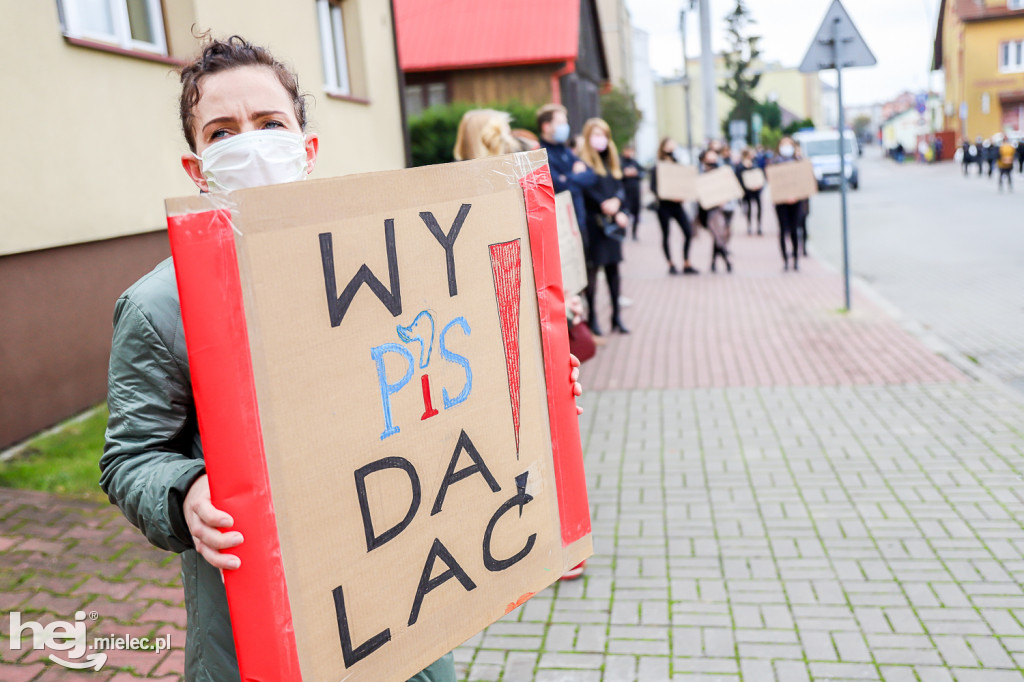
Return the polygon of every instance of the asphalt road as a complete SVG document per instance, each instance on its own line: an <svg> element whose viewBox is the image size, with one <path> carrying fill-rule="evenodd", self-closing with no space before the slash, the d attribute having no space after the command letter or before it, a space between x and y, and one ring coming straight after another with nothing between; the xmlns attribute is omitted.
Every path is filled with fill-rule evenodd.
<svg viewBox="0 0 1024 682"><path fill-rule="evenodd" d="M848 194L851 273L872 285L882 296L964 358L1024 392L1024 177L1015 173L1016 193L998 193L995 177L978 176L975 166L967 179L953 162L931 165L913 163L900 166L881 158L877 148L869 148L860 162L861 188ZM839 269L842 263L839 190L829 190L813 198L808 243L820 258Z"/></svg>

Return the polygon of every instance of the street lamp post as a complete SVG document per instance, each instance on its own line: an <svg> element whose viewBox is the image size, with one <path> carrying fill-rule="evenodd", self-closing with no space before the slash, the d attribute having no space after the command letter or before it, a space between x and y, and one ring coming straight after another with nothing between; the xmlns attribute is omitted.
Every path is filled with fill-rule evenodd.
<svg viewBox="0 0 1024 682"><path fill-rule="evenodd" d="M686 47L686 20L687 4L693 0L684 0L683 6L680 12L680 29L682 41L683 75L682 80L682 84L684 91L686 124L687 144L688 162L693 163L693 152L692 117L690 91L691 85L691 81L689 76L687 52Z"/></svg>
<svg viewBox="0 0 1024 682"><path fill-rule="evenodd" d="M701 36L701 79L705 142L721 138L718 128L717 103L716 98L717 89L715 69L715 58L712 43L710 0L697 0L699 5Z"/></svg>

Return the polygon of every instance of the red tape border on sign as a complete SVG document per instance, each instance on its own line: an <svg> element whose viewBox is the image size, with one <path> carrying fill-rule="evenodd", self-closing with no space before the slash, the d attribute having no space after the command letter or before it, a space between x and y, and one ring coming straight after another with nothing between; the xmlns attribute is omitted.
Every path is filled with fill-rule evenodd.
<svg viewBox="0 0 1024 682"><path fill-rule="evenodd" d="M562 282L554 194L549 168L547 164L520 179L526 205L531 250L538 303L547 392L550 427L563 548L591 533L591 524L576 404L568 378L569 366L569 346L564 294Z"/></svg>
<svg viewBox="0 0 1024 682"><path fill-rule="evenodd" d="M263 445L231 215L226 209L168 217L169 236L173 255L197 413L213 505L230 514L246 540L232 552L241 559L241 569L223 573L240 673L242 681L289 682L301 680L294 632Z"/></svg>

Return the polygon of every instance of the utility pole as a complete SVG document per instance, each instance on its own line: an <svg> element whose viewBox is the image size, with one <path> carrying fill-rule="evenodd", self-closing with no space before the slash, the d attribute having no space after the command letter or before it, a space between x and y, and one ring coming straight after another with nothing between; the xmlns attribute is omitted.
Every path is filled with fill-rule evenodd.
<svg viewBox="0 0 1024 682"><path fill-rule="evenodd" d="M845 115L843 101L842 73L843 69L842 52L844 39L841 33L842 19L837 17L832 20L832 45L834 57L834 63L837 75L839 142L838 140L838 151L840 164L842 246L844 282L844 296L845 308L848 312L851 308L849 261L848 217L847 202L847 188L845 152Z"/></svg>
<svg viewBox="0 0 1024 682"><path fill-rule="evenodd" d="M710 0L699 0L700 23L701 33L701 78L705 142L719 138L717 107L717 84L715 76L715 56L713 50L711 36L711 23Z"/></svg>
<svg viewBox="0 0 1024 682"><path fill-rule="evenodd" d="M692 0L684 0L683 6L680 12L680 29L682 41L683 75L682 80L682 84L684 91L687 141L688 163L693 163L694 156L692 126L692 115L690 91L691 91L691 81L689 76L687 50L686 49L686 20L687 6L689 3L692 10Z"/></svg>
<svg viewBox="0 0 1024 682"><path fill-rule="evenodd" d="M851 20L840 0L833 1L799 68L799 72L812 73L827 69L835 69L837 74L837 85L839 116L838 153L840 161L841 213L843 255L844 297L845 308L848 312L851 306L850 285L847 195L845 129L845 114L842 95L843 89L842 71L846 68L875 65L877 61Z"/></svg>

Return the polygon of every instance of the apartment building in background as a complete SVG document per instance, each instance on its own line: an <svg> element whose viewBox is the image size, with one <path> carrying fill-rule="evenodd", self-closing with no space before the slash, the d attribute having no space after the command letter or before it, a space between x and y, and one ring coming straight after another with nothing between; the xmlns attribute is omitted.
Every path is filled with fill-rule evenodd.
<svg viewBox="0 0 1024 682"><path fill-rule="evenodd" d="M310 124L322 141L314 178L405 167L406 153L391 3L387 0L295 0L284 5L268 0L40 0L6 3L1 33L5 67L0 73L0 87L8 94L6 155L9 161L0 172L0 411L0 449L105 399L114 301L124 289L168 255L163 199L197 192L181 168L180 156L187 151L178 117L179 78L175 70L199 50L194 28L222 38L236 33L266 47L297 71L300 85L309 95Z"/></svg>
<svg viewBox="0 0 1024 682"><path fill-rule="evenodd" d="M943 71L945 80L943 111L944 130L953 134L958 145L963 139L988 138L998 132L1020 135L1024 132L1024 0L942 0L936 26L932 67Z"/></svg>

